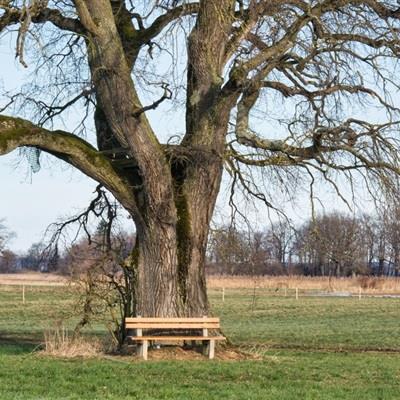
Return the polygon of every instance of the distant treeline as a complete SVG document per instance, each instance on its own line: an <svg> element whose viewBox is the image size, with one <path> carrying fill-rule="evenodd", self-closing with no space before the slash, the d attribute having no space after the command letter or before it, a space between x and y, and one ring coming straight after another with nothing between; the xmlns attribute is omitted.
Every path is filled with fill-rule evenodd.
<svg viewBox="0 0 400 400"><path fill-rule="evenodd" d="M242 231L230 226L217 229L211 233L208 257L207 273L212 274L245 275L274 275L291 274L315 276L335 276L339 277L357 275L400 276L400 210L387 210L380 217L373 217L366 215L359 217L353 217L337 212L319 216L300 226L294 227L286 220L271 225L263 232L254 232Z"/></svg>
<svg viewBox="0 0 400 400"><path fill-rule="evenodd" d="M335 276L339 277L357 275L400 276L400 209L388 209L378 217L367 215L356 217L337 212L318 216L297 227L286 220L274 223L263 231L253 232L236 228L231 225L217 228L210 232L206 269L208 274L243 275L284 275L291 274L315 276ZM46 272L52 271L66 274L77 273L88 270L92 266L107 259L108 268L118 269L118 265L111 266L110 257L104 255L104 244L98 231L92 238L92 244L88 244L87 239L81 239L61 252L55 247L50 247L42 243L34 243L26 254L16 254L6 248L5 241L1 242L1 232L5 232L4 225L0 232L0 272L14 272L28 269ZM135 241L133 237L120 232L112 238L114 259L122 260L130 253Z"/></svg>

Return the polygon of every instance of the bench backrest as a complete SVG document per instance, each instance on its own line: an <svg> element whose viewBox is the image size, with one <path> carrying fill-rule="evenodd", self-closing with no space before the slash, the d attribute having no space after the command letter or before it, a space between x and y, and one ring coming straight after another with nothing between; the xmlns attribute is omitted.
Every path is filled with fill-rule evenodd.
<svg viewBox="0 0 400 400"><path fill-rule="evenodd" d="M184 329L220 329L220 321L218 317L211 317L189 318L165 318L143 317L133 317L125 319L125 327L128 329Z"/></svg>

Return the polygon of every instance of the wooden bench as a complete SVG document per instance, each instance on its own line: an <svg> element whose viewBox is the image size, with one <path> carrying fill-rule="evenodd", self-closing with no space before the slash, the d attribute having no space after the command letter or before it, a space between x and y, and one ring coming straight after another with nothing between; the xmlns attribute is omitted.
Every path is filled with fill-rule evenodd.
<svg viewBox="0 0 400 400"><path fill-rule="evenodd" d="M225 340L225 336L209 336L209 329L220 329L220 323L219 318L214 317L186 318L159 318L137 317L125 318L125 328L129 330L132 329L136 332L136 336L127 336L132 340L138 344L138 354L147 360L148 347L149 343L158 342L168 342L189 341L193 344L197 341L202 341L203 345L203 351L210 359L214 359L215 349L215 342L221 340ZM145 334L142 331L149 330L158 331L155 333L150 331Z"/></svg>

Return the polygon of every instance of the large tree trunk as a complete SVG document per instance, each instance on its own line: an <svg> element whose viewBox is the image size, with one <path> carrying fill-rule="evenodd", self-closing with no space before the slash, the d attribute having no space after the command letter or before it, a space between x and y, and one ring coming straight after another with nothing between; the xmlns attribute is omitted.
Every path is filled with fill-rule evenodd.
<svg viewBox="0 0 400 400"><path fill-rule="evenodd" d="M138 233L137 260L137 267L136 314L143 316L171 317L178 316L202 316L208 314L208 303L206 290L205 267L205 254L207 239L208 227L204 225L192 235L189 227L189 233L183 237L176 236L175 230L166 227L154 226Z"/></svg>
<svg viewBox="0 0 400 400"><path fill-rule="evenodd" d="M178 316L200 316L207 315L208 309L205 274L205 254L207 239L208 227L204 225L192 235L190 227L187 235L179 237L174 229L154 225L138 232L138 244L136 248L137 265L136 314L143 316L171 317Z"/></svg>
<svg viewBox="0 0 400 400"><path fill-rule="evenodd" d="M145 316L202 316L208 314L208 303L206 287L205 264L209 225L214 208L222 172L222 161L214 159L212 169L209 164L203 169L196 169L196 173L190 171L184 181L176 182L175 201L177 216L177 225L165 224L155 216L147 215L145 225L137 224L138 242L134 253L137 264L136 315Z"/></svg>
<svg viewBox="0 0 400 400"><path fill-rule="evenodd" d="M186 183L186 187L188 215L190 219L190 223L187 235L189 239L187 250L187 273L185 285L186 307L186 312L190 315L196 315L207 314L208 304L207 299L205 270L206 252L208 237L210 223L214 209L222 174L222 163L219 159L211 157L206 163L203 159L202 166L198 166L193 170L189 172L189 177Z"/></svg>
<svg viewBox="0 0 400 400"><path fill-rule="evenodd" d="M178 316L183 314L183 305L179 291L178 282L178 266L176 234L175 227L170 225L161 223L154 219L143 226L138 226L137 237L138 242L136 247L137 273L136 306L136 314L143 316L173 317Z"/></svg>

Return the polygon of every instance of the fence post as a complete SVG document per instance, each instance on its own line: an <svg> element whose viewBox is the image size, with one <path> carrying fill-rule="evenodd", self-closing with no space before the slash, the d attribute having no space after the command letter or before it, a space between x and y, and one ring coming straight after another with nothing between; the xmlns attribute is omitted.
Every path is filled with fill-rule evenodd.
<svg viewBox="0 0 400 400"><path fill-rule="evenodd" d="M362 289L360 285L359 290L359 297L358 295L359 299L360 301L362 297Z"/></svg>
<svg viewBox="0 0 400 400"><path fill-rule="evenodd" d="M296 288L296 300L300 299L299 298L299 294L297 286Z"/></svg>
<svg viewBox="0 0 400 400"><path fill-rule="evenodd" d="M24 305L25 303L25 286L23 283L22 288L22 301Z"/></svg>
<svg viewBox="0 0 400 400"><path fill-rule="evenodd" d="M225 289L223 286L222 291L222 302L225 302Z"/></svg>

